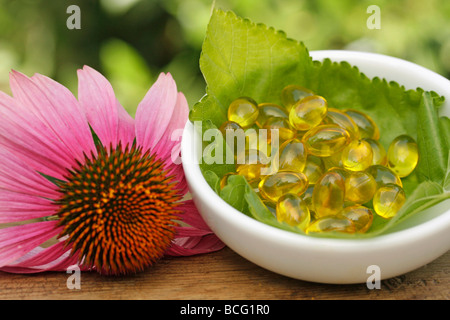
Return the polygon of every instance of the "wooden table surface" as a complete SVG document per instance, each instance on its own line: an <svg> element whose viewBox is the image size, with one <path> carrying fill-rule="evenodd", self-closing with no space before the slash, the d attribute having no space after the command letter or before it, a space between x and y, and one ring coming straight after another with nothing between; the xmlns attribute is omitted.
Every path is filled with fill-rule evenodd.
<svg viewBox="0 0 450 320"><path fill-rule="evenodd" d="M71 274L62 272L58 273L53 272L31 275L19 275L0 272L0 299L7 300L38 300L42 299L55 300L89 300L93 299L108 300L128 300L132 299L159 300L203 300L207 299L234 300L294 300L298 299L333 300L337 299L344 300L356 299L371 300L450 300L450 251L431 263L407 274L382 281L380 289L368 289L366 284L342 285L332 285L313 283L291 279L263 269L241 257L227 247L214 253L190 257L165 258L146 271L132 276L114 277L101 276L96 273L84 272L80 273L81 285L80 289L68 289L67 281Z"/></svg>

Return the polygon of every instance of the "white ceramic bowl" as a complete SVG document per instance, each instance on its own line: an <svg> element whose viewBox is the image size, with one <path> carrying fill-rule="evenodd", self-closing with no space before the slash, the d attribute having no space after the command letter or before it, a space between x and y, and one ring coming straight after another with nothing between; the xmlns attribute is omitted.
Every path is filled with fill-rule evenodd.
<svg viewBox="0 0 450 320"><path fill-rule="evenodd" d="M204 220L223 242L241 256L264 268L289 277L314 282L339 284L367 282L372 274L376 275L370 267L374 265L382 279L388 278L403 274L425 265L447 252L450 248L450 200L423 212L417 219L410 221L398 231L369 239L359 240L315 238L286 231L264 224L236 210L221 199L209 186L201 174L193 145L194 135L193 125L188 121L182 139L182 161L191 194ZM433 90L446 97L446 101L440 113L444 115L450 116L450 81L427 69L407 61L378 54L347 51L316 51L310 53L316 61L327 57L334 61L344 60L357 67L369 77L378 77L396 81L409 89L420 87L426 90Z"/></svg>

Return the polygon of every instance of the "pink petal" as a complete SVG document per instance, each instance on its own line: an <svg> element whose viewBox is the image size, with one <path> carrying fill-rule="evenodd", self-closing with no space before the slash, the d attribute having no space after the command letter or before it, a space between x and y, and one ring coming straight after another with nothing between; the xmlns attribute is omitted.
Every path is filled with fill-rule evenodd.
<svg viewBox="0 0 450 320"><path fill-rule="evenodd" d="M73 94L66 88L57 82L45 76L36 73L32 78L46 96L52 106L53 104L56 119L61 118L62 127L60 133L63 137L63 141L68 145L78 160L84 160L84 154L89 155L91 151L96 151L91 131L88 124L87 119L79 103ZM48 117L48 112L43 115Z"/></svg>
<svg viewBox="0 0 450 320"><path fill-rule="evenodd" d="M197 208L193 200L186 200L176 208L183 211L182 217L182 221L187 224L193 227L205 230L211 231L211 230L199 213Z"/></svg>
<svg viewBox="0 0 450 320"><path fill-rule="evenodd" d="M222 249L225 245L211 230L204 221L197 210L193 201L189 200L183 203L178 209L183 210L182 219L183 223L190 225L176 228L177 232L172 245L166 253L167 255L178 256L194 255L197 254L212 252Z"/></svg>
<svg viewBox="0 0 450 320"><path fill-rule="evenodd" d="M156 146L163 136L166 131L168 126L172 119L173 111L175 108L178 97L176 84L171 75L167 74L161 73L156 81L138 106L136 113L136 140L138 145L143 147L144 151L151 150Z"/></svg>
<svg viewBox="0 0 450 320"><path fill-rule="evenodd" d="M81 111L78 102L68 89L54 81L44 76L37 74L31 79L20 73L15 71L11 73L10 80L11 89L15 98L26 108L27 113L32 113L53 133L53 140L58 141L62 150L68 159L75 163L72 159L84 160L83 151L89 154L90 150L95 150L91 133L84 115Z"/></svg>
<svg viewBox="0 0 450 320"><path fill-rule="evenodd" d="M11 155L3 149L0 149L0 189L10 190L8 191L18 192L50 199L56 199L59 195L57 188L54 184L35 171L30 169L25 162L18 158Z"/></svg>
<svg viewBox="0 0 450 320"><path fill-rule="evenodd" d="M37 247L19 259L18 259L11 264L0 268L1 271L13 273L20 273L24 274L29 273L35 273L47 271L66 271L71 265L76 265L78 261L78 255L70 256L70 247L66 245L64 241L61 241L47 248Z"/></svg>
<svg viewBox="0 0 450 320"><path fill-rule="evenodd" d="M56 214L56 206L49 200L41 197L9 191L10 190L2 190L0 193L0 223L4 223L22 221L50 216Z"/></svg>
<svg viewBox="0 0 450 320"><path fill-rule="evenodd" d="M0 92L0 132L0 148L3 148L4 152L9 152L14 158L18 158L32 170L46 174L62 180L67 168L73 165L73 157L55 135L53 131L34 114L25 107L6 94Z"/></svg>
<svg viewBox="0 0 450 320"><path fill-rule="evenodd" d="M167 159L173 163L180 164L180 159L175 157L179 155L181 147L181 137L189 115L189 108L185 97L180 91L177 96L177 101L174 108L171 119L163 135L158 143L153 150L161 157L159 158Z"/></svg>
<svg viewBox="0 0 450 320"><path fill-rule="evenodd" d="M109 147L110 143L115 148L120 140L126 141L125 145L134 139L134 135L133 131L134 127L133 121L124 108L118 103L111 85L105 77L95 70L85 65L82 70L78 70L79 83L78 96L81 106L86 114L88 121L92 128L99 138L103 145Z"/></svg>
<svg viewBox="0 0 450 320"><path fill-rule="evenodd" d="M171 247L166 251L166 255L171 256L187 256L214 252L223 249L225 246L225 244L213 234L200 237L183 238L175 239Z"/></svg>
<svg viewBox="0 0 450 320"><path fill-rule="evenodd" d="M32 250L44 242L61 232L61 228L57 228L57 221L47 221L45 222L39 222L22 225L0 229L0 267L2 267L13 262Z"/></svg>

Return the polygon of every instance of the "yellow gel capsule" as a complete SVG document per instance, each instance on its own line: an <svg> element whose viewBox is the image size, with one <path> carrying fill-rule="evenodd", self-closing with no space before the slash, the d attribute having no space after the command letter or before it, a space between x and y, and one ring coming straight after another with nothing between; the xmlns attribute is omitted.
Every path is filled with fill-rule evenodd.
<svg viewBox="0 0 450 320"><path fill-rule="evenodd" d="M371 145L373 154L373 156L371 165L381 165L386 166L387 164L387 156L386 151L384 147L379 141L371 139L365 138L366 139L362 139L367 142Z"/></svg>
<svg viewBox="0 0 450 320"><path fill-rule="evenodd" d="M327 172L334 172L339 174L344 180L345 183L345 181L352 173L353 172L345 169L346 168L338 167L333 167L329 169L328 168Z"/></svg>
<svg viewBox="0 0 450 320"><path fill-rule="evenodd" d="M311 219L312 219L314 214L314 210L312 202L312 196L314 188L314 187L315 186L310 184L303 194L300 196L301 198L306 204L309 210L311 215Z"/></svg>
<svg viewBox="0 0 450 320"><path fill-rule="evenodd" d="M267 120L272 117L276 117L288 119L289 117L288 113L285 109L280 106L276 104L270 103L262 103L258 105L259 113L256 123L260 128L262 128Z"/></svg>
<svg viewBox="0 0 450 320"><path fill-rule="evenodd" d="M237 123L233 121L226 121L221 125L219 129L221 132L224 138L226 138L226 134L227 130L231 130L233 133L235 130L242 129L243 131L243 128Z"/></svg>
<svg viewBox="0 0 450 320"><path fill-rule="evenodd" d="M261 151L257 149L245 149L244 152L238 154L236 158L236 166L238 167L241 165L255 165L262 164L267 165L270 163L270 159Z"/></svg>
<svg viewBox="0 0 450 320"><path fill-rule="evenodd" d="M305 166L303 172L307 177L310 184L315 184L325 171L324 165L321 158L315 156L308 153Z"/></svg>
<svg viewBox="0 0 450 320"><path fill-rule="evenodd" d="M310 221L310 213L308 208L306 204L297 194L288 193L281 196L277 202L276 207L276 217L279 222L283 222L289 225L297 227L303 230L309 225Z"/></svg>
<svg viewBox="0 0 450 320"><path fill-rule="evenodd" d="M228 120L238 123L242 128L247 128L251 126L255 123L257 119L259 114L259 110L257 104L253 99L246 97L242 97L232 101L228 109Z"/></svg>
<svg viewBox="0 0 450 320"><path fill-rule="evenodd" d="M373 220L373 215L372 211L368 208L360 205L353 205L355 206L350 206L343 209L339 214L339 216L342 216L352 221L355 227L355 231L360 233L364 233L369 229L372 224Z"/></svg>
<svg viewBox="0 0 450 320"><path fill-rule="evenodd" d="M324 124L334 124L338 125L343 128L346 129L352 139L360 139L360 135L358 127L351 117L342 111L334 108L328 108L327 113L323 121Z"/></svg>
<svg viewBox="0 0 450 320"><path fill-rule="evenodd" d="M257 186L265 172L267 172L270 165L269 159L261 152L258 150L249 149L251 150L245 150L245 153L237 155L236 173L240 175L245 177L246 179L252 187L257 187Z"/></svg>
<svg viewBox="0 0 450 320"><path fill-rule="evenodd" d="M375 180L377 184L377 188L379 188L385 185L390 184L396 184L401 187L403 186L400 177L390 169L384 166L380 165L373 165L366 169L366 170Z"/></svg>
<svg viewBox="0 0 450 320"><path fill-rule="evenodd" d="M236 170L237 174L243 176L252 187L257 187L261 180L262 175L260 171L264 169L264 165L258 164L243 164L245 165L240 165Z"/></svg>
<svg viewBox="0 0 450 320"><path fill-rule="evenodd" d="M350 141L350 137L348 132L344 129L337 125L332 124L328 125L320 125L313 128L306 133L302 138L306 148L309 153L321 157L328 157L336 153L341 151Z"/></svg>
<svg viewBox="0 0 450 320"><path fill-rule="evenodd" d="M348 170L355 171L361 171L366 169L372 164L373 154L372 148L368 142L363 140L354 140L347 145L342 151L341 158L343 167Z"/></svg>
<svg viewBox="0 0 450 320"><path fill-rule="evenodd" d="M313 192L312 199L313 206L317 217L322 217L330 215L335 215L339 213L344 206L345 190L345 185L344 180L338 173L332 172L327 172L319 179L315 185Z"/></svg>
<svg viewBox="0 0 450 320"><path fill-rule="evenodd" d="M418 148L417 144L414 139L407 135L402 135L395 138L391 143L388 149L387 155L389 168L393 170L400 178L408 176L416 167L418 162L419 157Z"/></svg>
<svg viewBox="0 0 450 320"><path fill-rule="evenodd" d="M322 96L312 95L314 96L309 96L301 100L294 105L290 111L289 116L289 120L291 125L296 129L302 131L306 131L320 124L326 115L328 106L327 107L327 102Z"/></svg>
<svg viewBox="0 0 450 320"><path fill-rule="evenodd" d="M364 171L359 171L353 172L345 179L345 200L350 201L357 204L363 204L369 202L373 197L377 189L377 184L374 178L368 173Z"/></svg>
<svg viewBox="0 0 450 320"><path fill-rule="evenodd" d="M377 125L370 116L360 111L349 109L343 111L351 117L358 127L360 135L360 138L368 138L376 140L380 139L380 134L379 129Z"/></svg>
<svg viewBox="0 0 450 320"><path fill-rule="evenodd" d="M405 202L406 198L404 191L401 187L395 184L389 184L379 188L376 192L373 198L373 206L376 213L380 216L387 219L391 218L396 215Z"/></svg>
<svg viewBox="0 0 450 320"><path fill-rule="evenodd" d="M271 129L275 129L278 130L278 134L279 138L280 141L284 141L289 140L294 138L296 134L295 129L290 125L289 121L285 118L276 117L272 117L268 119L267 120L262 128L267 130L267 133L268 141L271 141L272 137L271 133Z"/></svg>
<svg viewBox="0 0 450 320"><path fill-rule="evenodd" d="M281 99L282 103L287 110L290 111L293 105L304 98L308 96L311 96L315 94L310 90L300 86L296 85L289 85L284 88L283 89L281 93Z"/></svg>
<svg viewBox="0 0 450 320"><path fill-rule="evenodd" d="M246 138L244 129L237 123L233 121L225 121L219 128L227 144L233 152L235 159L239 152L245 152L245 144Z"/></svg>
<svg viewBox="0 0 450 320"><path fill-rule="evenodd" d="M306 150L303 144L300 140L296 139L292 139L284 142L280 147L278 155L278 171L285 171L302 172L304 169L306 164L307 154Z"/></svg>
<svg viewBox="0 0 450 320"><path fill-rule="evenodd" d="M245 149L247 150L252 149L257 150L264 154L268 156L270 156L271 152L271 147L266 136L262 136L259 131L252 127L244 130L245 138Z"/></svg>
<svg viewBox="0 0 450 320"><path fill-rule="evenodd" d="M356 233L356 229L354 223L350 220L344 217L340 216L325 216L315 220L306 228L305 232L308 234L314 233L331 232Z"/></svg>
<svg viewBox="0 0 450 320"><path fill-rule="evenodd" d="M323 157L322 160L324 164L325 168L325 170L328 170L335 167L343 167L342 160L342 152L338 152L328 157Z"/></svg>
<svg viewBox="0 0 450 320"><path fill-rule="evenodd" d="M278 172L271 175L265 176L260 182L258 186L260 191L261 196L265 199L270 200L276 202L283 195L287 193L292 193L298 195L300 195L305 192L305 191L308 186L308 182L307 178L303 173L291 172Z"/></svg>

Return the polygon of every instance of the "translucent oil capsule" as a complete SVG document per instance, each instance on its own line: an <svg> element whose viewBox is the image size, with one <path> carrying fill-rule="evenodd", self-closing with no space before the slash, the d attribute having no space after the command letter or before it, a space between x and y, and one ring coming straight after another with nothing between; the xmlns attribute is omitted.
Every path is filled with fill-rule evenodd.
<svg viewBox="0 0 450 320"><path fill-rule="evenodd" d="M271 141L271 129L275 129L278 130L278 134L279 138L280 141L284 141L289 140L294 138L296 134L295 129L290 125L289 121L285 118L276 117L272 117L268 119L267 120L263 127L263 129L267 129L267 136L269 141Z"/></svg>
<svg viewBox="0 0 450 320"><path fill-rule="evenodd" d="M255 123L257 119L259 114L259 110L257 104L253 99L246 97L242 97L232 101L228 109L228 120L238 123L242 128L246 128L251 126Z"/></svg>
<svg viewBox="0 0 450 320"><path fill-rule="evenodd" d="M373 215L372 211L368 208L360 205L353 205L355 206L350 206L343 209L339 214L339 216L342 216L352 221L355 227L355 231L360 233L364 233L369 229L372 224L373 220Z"/></svg>
<svg viewBox="0 0 450 320"><path fill-rule="evenodd" d="M305 168L307 157L307 153L305 148L303 144L300 140L296 139L292 139L284 142L280 147L278 155L278 171L285 171L302 172Z"/></svg>
<svg viewBox="0 0 450 320"><path fill-rule="evenodd" d="M327 172L334 172L339 174L344 180L345 183L345 180L354 172L344 169L346 168L340 167L333 167L329 169L328 168Z"/></svg>
<svg viewBox="0 0 450 320"><path fill-rule="evenodd" d="M239 129L243 130L243 128L237 123L233 121L226 121L221 125L219 129L221 132L224 138L226 138L226 132L229 130L233 132L233 134L235 130L239 130Z"/></svg>
<svg viewBox="0 0 450 320"><path fill-rule="evenodd" d="M326 101L322 96L312 95L314 96L309 96L299 101L294 105L290 111L289 116L289 120L292 126L296 129L302 131L306 131L320 124L326 115L328 106Z"/></svg>
<svg viewBox="0 0 450 320"><path fill-rule="evenodd" d="M342 151L340 152L338 152L328 157L323 157L322 160L324 164L325 168L325 170L328 170L335 167L343 167L342 160Z"/></svg>
<svg viewBox="0 0 450 320"><path fill-rule="evenodd" d="M372 164L373 154L372 148L368 142L364 140L352 140L342 151L341 158L343 167L348 170L355 171L361 171L366 169Z"/></svg>
<svg viewBox="0 0 450 320"><path fill-rule="evenodd" d="M257 165L262 164L267 165L270 163L270 159L261 151L257 149L245 149L244 152L238 154L236 158L236 166L238 167L241 165Z"/></svg>
<svg viewBox="0 0 450 320"><path fill-rule="evenodd" d="M237 157L236 171L238 175L244 176L249 183L253 187L257 187L267 169L270 165L270 161L265 155L257 150L249 149L251 150L246 150L244 154L239 154Z"/></svg>
<svg viewBox="0 0 450 320"><path fill-rule="evenodd" d="M391 218L396 215L405 202L406 198L404 190L399 186L395 184L389 184L379 188L376 192L373 198L373 206L376 213L382 217L387 219Z"/></svg>
<svg viewBox="0 0 450 320"><path fill-rule="evenodd" d="M377 189L377 184L374 178L368 173L364 171L359 171L353 172L345 179L345 200L352 202L356 204L364 204L370 201L373 197Z"/></svg>
<svg viewBox="0 0 450 320"><path fill-rule="evenodd" d="M299 101L308 96L311 96L315 94L310 90L300 86L296 85L289 85L284 88L283 89L281 93L281 100L285 108L289 111L295 103Z"/></svg>
<svg viewBox="0 0 450 320"><path fill-rule="evenodd" d="M303 230L309 225L310 221L310 213L308 208L306 204L297 194L288 193L281 196L277 202L276 207L276 216L278 221L286 223L289 225L297 227Z"/></svg>
<svg viewBox="0 0 450 320"><path fill-rule="evenodd" d="M233 121L225 121L219 128L220 132L222 133L223 137L233 153L236 159L237 153L245 151L245 144L242 142L245 142L245 132L243 128L237 123Z"/></svg>
<svg viewBox="0 0 450 320"><path fill-rule="evenodd" d="M339 213L344 206L345 190L345 184L343 179L338 173L332 172L327 172L316 183L313 191L312 200L313 205L315 213L317 217L322 217L330 215L335 215Z"/></svg>
<svg viewBox="0 0 450 320"><path fill-rule="evenodd" d="M308 154L307 157L305 167L303 171L303 172L307 177L310 184L315 184L325 171L324 165L322 161L322 158L314 156L315 155Z"/></svg>
<svg viewBox="0 0 450 320"><path fill-rule="evenodd" d="M354 223L350 220L344 217L340 216L325 216L315 220L306 228L305 232L308 234L314 233L331 232L356 233L356 229Z"/></svg>
<svg viewBox="0 0 450 320"><path fill-rule="evenodd" d="M261 172L263 168L263 166L258 164L259 165L251 164L253 165L246 164L244 165L240 165L236 170L237 174L243 176L252 187L257 187L260 182L262 177Z"/></svg>
<svg viewBox="0 0 450 320"><path fill-rule="evenodd" d="M315 127L310 130L302 137L302 141L303 141L308 152L316 156L323 157L328 157L336 153L341 151L350 141L350 137L348 132L344 129L337 125L332 124L328 125L320 125Z"/></svg>
<svg viewBox="0 0 450 320"><path fill-rule="evenodd" d="M366 138L362 140L364 140L370 144L372 148L373 156L372 161L372 165L377 165L377 164L385 166L387 165L387 154L385 149L383 145L377 140L375 140Z"/></svg>
<svg viewBox="0 0 450 320"><path fill-rule="evenodd" d="M338 125L347 130L347 131L352 139L360 139L360 135L358 127L351 117L344 112L340 110L333 108L328 108L327 114L322 122L325 124L334 124Z"/></svg>
<svg viewBox="0 0 450 320"><path fill-rule="evenodd" d="M382 165L373 165L366 169L366 170L374 179L377 184L377 188L381 188L379 187L389 184L396 184L401 187L403 186L400 177L390 169Z"/></svg>
<svg viewBox="0 0 450 320"><path fill-rule="evenodd" d="M259 113L256 123L260 128L262 128L267 120L272 117L286 118L287 120L289 117L289 115L287 111L279 105L271 103L262 103L258 105Z"/></svg>
<svg viewBox="0 0 450 320"><path fill-rule="evenodd" d="M417 165L419 157L418 148L417 144L414 139L407 135L402 135L395 138L391 143L388 149L387 155L389 168L393 170L400 178L408 176L415 168Z"/></svg>
<svg viewBox="0 0 450 320"><path fill-rule="evenodd" d="M303 173L291 172L278 172L271 175L267 175L260 181L259 186L260 193L263 198L269 200L276 202L283 195L287 193L292 193L297 195L301 195L306 190L308 186L308 182L307 178Z"/></svg>
<svg viewBox="0 0 450 320"><path fill-rule="evenodd" d="M253 127L251 127L244 130L245 138L245 148L246 150L253 149L258 150L262 153L268 156L272 155L271 154L271 147L269 142L268 141L267 136L264 136L260 134L261 132Z"/></svg>
<svg viewBox="0 0 450 320"><path fill-rule="evenodd" d="M360 138L368 138L372 139L377 140L379 139L380 135L379 129L377 125L370 116L360 111L348 109L344 112L351 117L358 127L360 135Z"/></svg>
<svg viewBox="0 0 450 320"><path fill-rule="evenodd" d="M314 187L315 186L310 184L303 194L300 196L301 198L306 204L309 210L311 215L311 219L313 219L314 211L313 205L312 202L312 196L314 188Z"/></svg>

